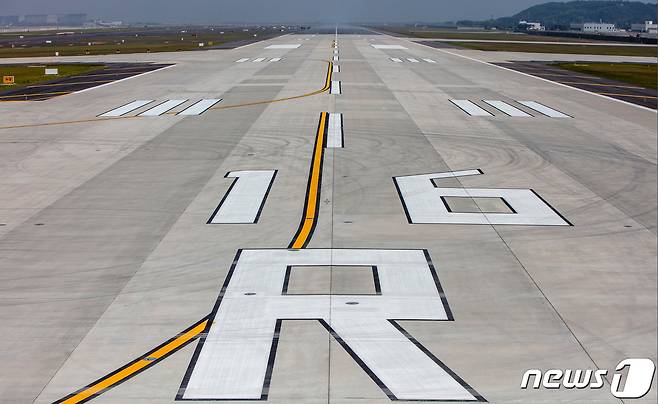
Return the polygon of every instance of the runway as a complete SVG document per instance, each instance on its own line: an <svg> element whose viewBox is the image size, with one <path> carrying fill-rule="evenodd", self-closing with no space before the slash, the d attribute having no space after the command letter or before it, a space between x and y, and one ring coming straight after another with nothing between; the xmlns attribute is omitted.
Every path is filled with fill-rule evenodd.
<svg viewBox="0 0 658 404"><path fill-rule="evenodd" d="M625 358L656 358L657 112L523 74L494 64L487 52L438 49L357 28L330 29L287 35L233 49L157 54L74 57L78 62L173 64L144 76L38 102L1 103L0 258L0 403L173 403L177 401L372 404L392 402L619 403L610 392L616 365ZM609 369L604 388L519 388L527 369ZM656 378L649 393L635 402L656 402ZM7 62L52 62L55 57Z"/></svg>

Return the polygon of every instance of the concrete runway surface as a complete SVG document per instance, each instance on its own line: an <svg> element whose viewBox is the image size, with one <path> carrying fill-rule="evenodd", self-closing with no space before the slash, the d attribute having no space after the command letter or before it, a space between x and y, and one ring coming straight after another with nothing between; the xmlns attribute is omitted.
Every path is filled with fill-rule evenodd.
<svg viewBox="0 0 658 404"><path fill-rule="evenodd" d="M357 28L334 35L333 29L317 34L287 35L232 50L71 58L76 61L172 63L176 66L113 84L44 101L0 103L0 224L0 402L172 403L176 400L265 400L272 403L386 403L395 400L513 403L618 403L609 388L617 364L625 358L656 358L656 202L657 121L655 111L545 81L490 64L487 52L436 49ZM603 389L520 389L521 379L526 369L609 369ZM656 378L651 389L639 402L656 402Z"/></svg>

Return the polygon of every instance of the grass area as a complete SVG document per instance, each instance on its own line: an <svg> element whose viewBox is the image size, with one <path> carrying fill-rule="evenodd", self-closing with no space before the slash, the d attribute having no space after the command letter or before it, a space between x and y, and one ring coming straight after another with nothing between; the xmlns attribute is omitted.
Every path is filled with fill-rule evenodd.
<svg viewBox="0 0 658 404"><path fill-rule="evenodd" d="M15 85L0 85L0 91L8 90L35 84L60 78L84 73L104 68L104 65L78 64L70 64L66 65L0 65L0 76L14 75L15 79ZM60 74L45 76L45 67L58 68Z"/></svg>
<svg viewBox="0 0 658 404"><path fill-rule="evenodd" d="M506 31L464 31L453 29L438 29L422 28L400 27L377 27L380 31L384 31L416 38L439 39L456 39L479 40L497 40L518 41L535 42L539 41L562 42L579 42L584 40L576 38L550 37L530 35L523 33L517 33Z"/></svg>
<svg viewBox="0 0 658 404"><path fill-rule="evenodd" d="M501 51L518 52L572 54L608 55L623 56L632 56L657 57L657 48L654 46L626 46L622 45L616 46L574 45L519 43L498 43L476 42L450 42L451 45L459 46L464 48L487 51Z"/></svg>
<svg viewBox="0 0 658 404"><path fill-rule="evenodd" d="M551 65L571 71L588 74L595 76L640 86L645 88L656 89L658 85L657 81L658 73L656 64L615 63L584 63L556 63Z"/></svg>
<svg viewBox="0 0 658 404"><path fill-rule="evenodd" d="M256 29L252 28L247 30L239 28L216 29L202 28L179 28L141 29L124 29L88 32L75 32L69 35L55 35L51 32L28 35L24 33L14 33L10 36L0 36L0 58L53 56L57 52L62 56L99 55L120 53L119 54L197 50L219 45L229 42L251 39L267 39L282 33L277 29Z"/></svg>

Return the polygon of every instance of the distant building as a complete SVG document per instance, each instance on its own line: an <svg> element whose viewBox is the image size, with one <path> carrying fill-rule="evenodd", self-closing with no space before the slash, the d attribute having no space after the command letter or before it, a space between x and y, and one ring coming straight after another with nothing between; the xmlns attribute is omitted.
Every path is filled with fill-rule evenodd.
<svg viewBox="0 0 658 404"><path fill-rule="evenodd" d="M585 32L596 33L609 33L618 31L614 24L605 23L599 22L600 23L591 22L586 23L571 24L570 27L573 30Z"/></svg>
<svg viewBox="0 0 658 404"><path fill-rule="evenodd" d="M520 20L518 25L518 29L520 30L531 31L544 31L545 27L540 24L542 23L536 22L529 22L524 20Z"/></svg>
<svg viewBox="0 0 658 404"><path fill-rule="evenodd" d="M76 14L66 14L58 15L57 24L65 26L83 26L87 19L87 14L78 13Z"/></svg>
<svg viewBox="0 0 658 404"><path fill-rule="evenodd" d="M0 26L13 26L18 25L19 21L19 17L20 16L17 15L13 16L0 16Z"/></svg>
<svg viewBox="0 0 658 404"><path fill-rule="evenodd" d="M31 26L44 26L48 24L48 15L44 14L40 15L26 15L24 16L22 22L21 20L22 25Z"/></svg>
<svg viewBox="0 0 658 404"><path fill-rule="evenodd" d="M631 27L631 31L638 32L642 32L652 34L657 34L658 32L658 24L657 24L652 21L646 21L642 24L632 24Z"/></svg>

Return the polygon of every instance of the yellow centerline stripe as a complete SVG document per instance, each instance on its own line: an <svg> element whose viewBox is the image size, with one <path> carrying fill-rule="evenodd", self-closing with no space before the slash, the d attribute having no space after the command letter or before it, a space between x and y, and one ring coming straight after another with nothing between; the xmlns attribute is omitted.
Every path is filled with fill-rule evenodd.
<svg viewBox="0 0 658 404"><path fill-rule="evenodd" d="M318 202L320 195L320 189L322 170L322 164L328 114L327 112L322 112L320 117L309 176L304 211L300 226L296 234L290 244L288 248L298 249L305 248L309 241L314 229L317 219Z"/></svg>
<svg viewBox="0 0 658 404"><path fill-rule="evenodd" d="M161 346L141 356L127 365L89 385L78 392L57 401L53 404L76 404L83 403L91 399L130 377L154 365L169 355L195 339L203 332L209 322L206 317L186 330L176 337L170 340Z"/></svg>
<svg viewBox="0 0 658 404"><path fill-rule="evenodd" d="M54 404L77 404L86 402L156 364L200 336L208 325L208 317L205 317L175 337L124 366L101 378L80 390L55 402ZM310 239L317 220L317 210L320 192L323 152L325 143L328 112L321 112L314 148L304 211L304 215L297 234L291 243L291 248L304 248ZM273 102L313 95L327 91L330 86L333 67L333 63L329 62L324 88L304 95L269 101ZM109 118L118 119L127 117Z"/></svg>

